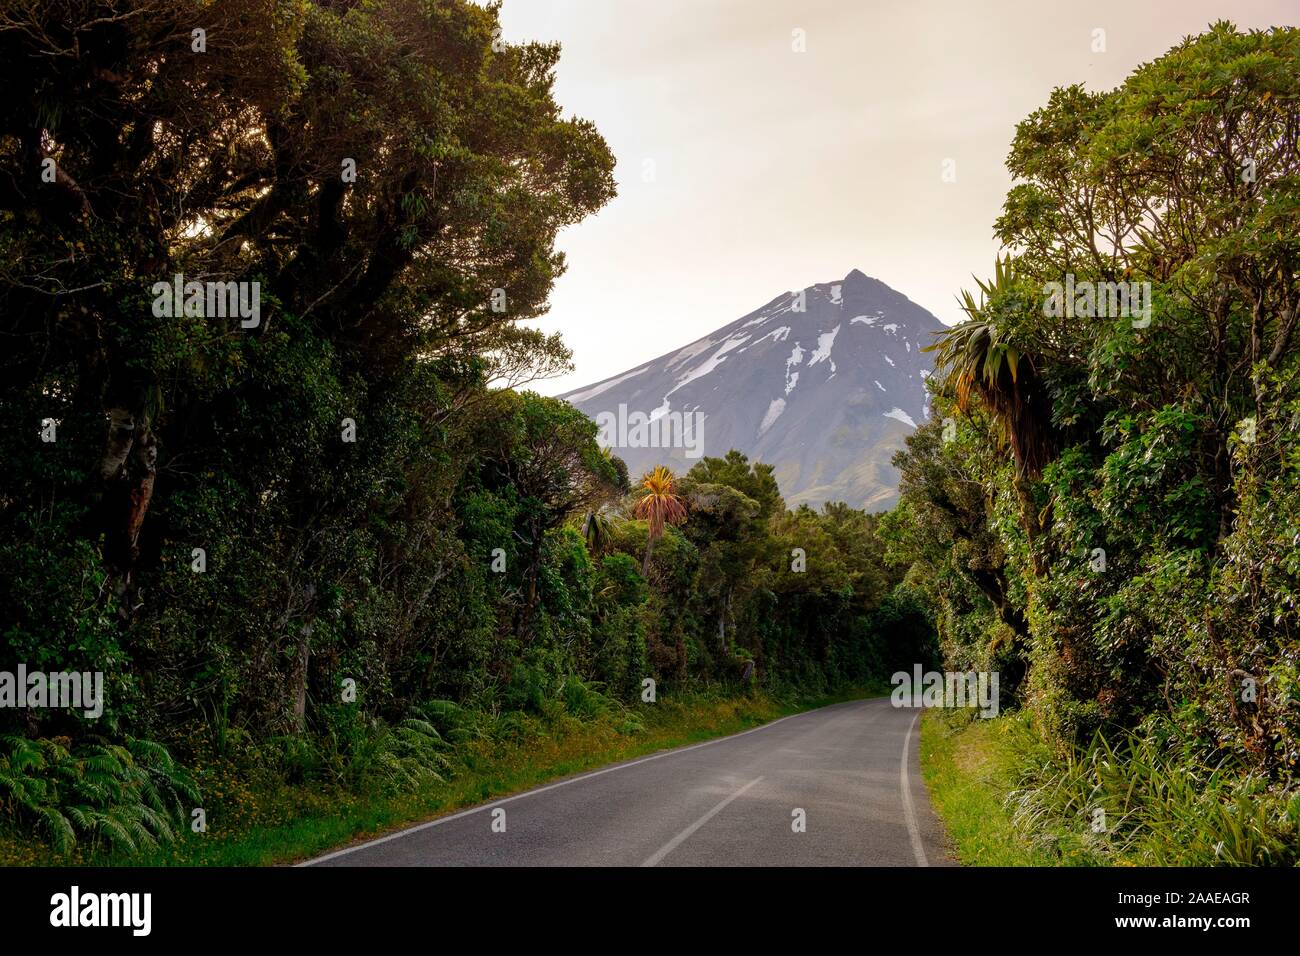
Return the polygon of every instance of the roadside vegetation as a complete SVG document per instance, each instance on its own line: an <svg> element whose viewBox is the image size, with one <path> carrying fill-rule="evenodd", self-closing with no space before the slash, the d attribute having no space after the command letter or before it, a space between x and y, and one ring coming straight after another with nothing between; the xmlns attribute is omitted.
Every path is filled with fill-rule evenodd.
<svg viewBox="0 0 1300 956"><path fill-rule="evenodd" d="M936 650L926 609L884 560L877 518L844 506L787 509L769 468L734 453L638 477L596 443L596 424L566 403L527 391L530 382L570 367L564 343L520 323L546 313L552 281L567 267L554 238L614 196L613 157L597 130L555 103L556 45L500 43L496 8L458 0L379 0L367 3L159 0L137 14L94 0L0 11L0 67L10 93L0 105L0 461L0 671L102 673L104 713L37 705L0 708L0 833L10 860L83 859L271 862L598 762L753 723L800 701L871 683ZM239 289L239 316L197 293L173 304L170 288L193 281Z"/></svg>
<svg viewBox="0 0 1300 956"><path fill-rule="evenodd" d="M922 723L921 764L933 804L943 820L959 861L966 866L1191 866L1248 865L1295 866L1300 858L1300 797L1276 791L1242 767L1197 767L1169 741L1155 742L1131 734L1115 745L1102 738L1063 757L1051 750L1033 728L1029 713L1022 711L990 720L932 711Z"/></svg>
<svg viewBox="0 0 1300 956"><path fill-rule="evenodd" d="M1222 22L1138 69L1115 91L1060 88L1018 127L1007 164L1016 180L995 229L1007 252L978 294L963 297L968 319L937 342L934 413L898 456L902 501L882 522L890 556L931 603L947 668L999 672L1004 709L1020 713L948 736L928 722L932 773L969 862L1000 860L1005 819L990 813L985 834L973 809L1004 796L1015 834L1062 863L1295 865L1300 854L1300 395L1296 323L1300 297L1300 30L1241 33ZM952 779L980 753L988 758L968 784ZM1131 291L1121 310L1094 289Z"/></svg>

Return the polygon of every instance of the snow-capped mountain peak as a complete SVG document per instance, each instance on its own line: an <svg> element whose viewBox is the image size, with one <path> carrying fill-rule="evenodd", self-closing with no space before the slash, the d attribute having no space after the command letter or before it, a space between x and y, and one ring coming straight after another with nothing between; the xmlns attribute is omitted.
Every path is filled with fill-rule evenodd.
<svg viewBox="0 0 1300 956"><path fill-rule="evenodd" d="M844 500L855 506L888 507L896 496L897 475L888 461L905 436L927 417L928 406L924 380L930 369L929 356L921 351L943 327L934 316L882 282L854 269L842 279L780 294L765 305L706 336L629 371L562 396L597 420L605 440L627 463L634 477L662 462L684 472L700 454L721 455L733 447L772 465L788 503Z"/></svg>

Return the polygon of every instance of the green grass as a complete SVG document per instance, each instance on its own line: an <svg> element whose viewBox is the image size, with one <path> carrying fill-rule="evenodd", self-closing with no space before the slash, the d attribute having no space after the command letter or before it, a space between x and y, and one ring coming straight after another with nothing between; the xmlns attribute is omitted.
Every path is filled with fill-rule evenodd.
<svg viewBox="0 0 1300 956"><path fill-rule="evenodd" d="M1019 754L1016 725L1004 718L972 719L968 714L926 710L921 721L920 752L922 771L934 807L944 823L961 864L979 866L1050 866L1057 862L1017 829L1007 802L1018 776Z"/></svg>
<svg viewBox="0 0 1300 956"><path fill-rule="evenodd" d="M1015 821L1068 865L1207 866L1293 866L1300 862L1300 792L1255 774L1240 759L1198 741L1181 738L1171 724L1154 725L1148 735L1114 733L1110 740L1099 733L1089 745L1061 756L1030 747L1026 751L1022 784L1011 800Z"/></svg>
<svg viewBox="0 0 1300 956"><path fill-rule="evenodd" d="M218 760L204 766L198 774L208 814L209 832L196 835L187 829L176 843L135 855L109 853L81 845L63 856L24 835L0 831L0 865L139 865L250 866L284 864L306 859L339 847L605 765L746 730L787 715L837 702L881 694L879 687L814 698L779 700L761 695L724 699L702 695L631 708L633 722L623 713L603 713L584 720L565 714L511 718L512 738L462 741L454 750L455 771L401 795L364 795L342 786L324 786L317 782L292 785L265 777L259 781Z"/></svg>
<svg viewBox="0 0 1300 956"><path fill-rule="evenodd" d="M1232 762L1209 763L1208 754L1180 741L1170 727L1154 737L1115 732L1115 745L1099 735L1089 746L1060 754L1048 748L1032 731L1029 716L1019 712L990 720L971 719L968 714L930 710L923 715L921 739L921 766L935 809L944 821L963 865L1009 866L1295 866L1300 859L1300 795L1284 786L1274 786Z"/></svg>

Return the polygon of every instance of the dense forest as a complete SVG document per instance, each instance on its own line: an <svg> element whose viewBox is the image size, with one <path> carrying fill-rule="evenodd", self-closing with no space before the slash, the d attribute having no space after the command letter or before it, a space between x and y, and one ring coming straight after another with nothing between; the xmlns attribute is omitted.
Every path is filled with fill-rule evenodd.
<svg viewBox="0 0 1300 956"><path fill-rule="evenodd" d="M8 93L0 103L0 458L1 671L102 672L104 710L0 709L0 822L59 849L141 850L189 832L193 808L204 807L219 832L223 799L250 779L399 790L448 771L448 748L512 714L554 717L650 706L679 694L811 693L879 681L894 669L938 654L925 604L884 561L877 517L842 506L788 510L768 467L736 454L700 460L687 474L634 475L596 442L596 424L564 402L527 391L528 383L569 366L564 343L519 324L542 313L565 258L554 250L557 231L597 211L614 193L612 153L589 122L563 118L552 94L558 47L502 43L495 9L457 0L68 2L0 7L0 63Z"/></svg>
<svg viewBox="0 0 1300 956"><path fill-rule="evenodd" d="M1113 92L1061 89L1018 126L1006 165L1016 180L995 230L1007 253L978 293L963 296L969 321L946 332L936 346L935 413L900 453L901 503L883 521L891 557L910 566L907 580L931 599L945 657L954 667L999 670L1003 696L1022 706L1043 749L1015 797L1027 832L1052 817L1066 822L1093 862L1136 850L1138 862L1295 863L1300 847L1300 364L1295 331L1300 285L1300 30L1241 33L1222 22L1137 70ZM1094 291L1104 283L1148 283L1142 316L1103 311L1083 292L1061 309L1061 287ZM1110 822L1084 826L1099 809Z"/></svg>

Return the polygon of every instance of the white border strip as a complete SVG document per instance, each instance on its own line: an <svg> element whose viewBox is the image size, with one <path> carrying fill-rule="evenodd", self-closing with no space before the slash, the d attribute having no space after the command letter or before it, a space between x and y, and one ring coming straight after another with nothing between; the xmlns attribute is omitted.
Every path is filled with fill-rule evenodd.
<svg viewBox="0 0 1300 956"><path fill-rule="evenodd" d="M915 858L918 866L925 867L929 865L920 835L911 793L908 767L909 761L909 747L913 729L922 712L918 711L908 728L904 739L900 769L900 779L905 820Z"/></svg>

